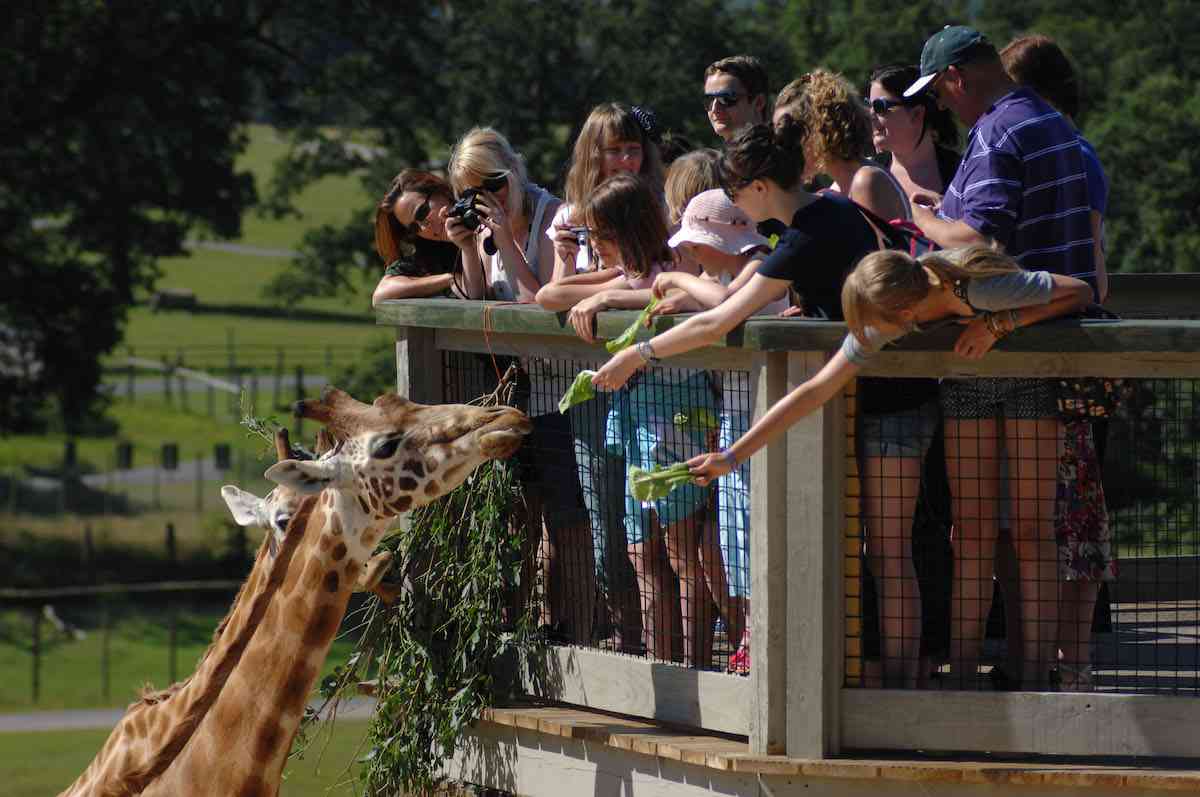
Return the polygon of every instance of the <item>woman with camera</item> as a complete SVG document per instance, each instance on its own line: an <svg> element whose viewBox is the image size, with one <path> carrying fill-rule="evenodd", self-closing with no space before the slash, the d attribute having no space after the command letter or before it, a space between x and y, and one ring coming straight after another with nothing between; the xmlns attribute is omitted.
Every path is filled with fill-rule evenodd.
<svg viewBox="0 0 1200 797"><path fill-rule="evenodd" d="M430 172L407 169L398 174L377 207L375 219L375 249L386 264L385 271L372 296L373 306L385 300L451 295L460 295L456 282L461 282L459 250L447 232L447 212L454 201L449 183Z"/></svg>
<svg viewBox="0 0 1200 797"><path fill-rule="evenodd" d="M474 255L474 264L464 258L464 285L467 298L533 302L540 287L551 280L554 264L553 242L545 233L561 201L528 180L522 159L500 133L490 128L474 128L462 137L451 152L447 173L460 201L448 211L447 231L452 239ZM529 388L528 411L535 428L517 456L527 512L525 562L519 599L522 604L529 598L533 580L535 544L546 538L543 561L548 589L547 621L556 640L583 643L590 641L595 597L594 562L589 518L578 479L570 424L558 411L557 402L562 393L562 375L553 373L550 361L523 357L519 363Z"/></svg>

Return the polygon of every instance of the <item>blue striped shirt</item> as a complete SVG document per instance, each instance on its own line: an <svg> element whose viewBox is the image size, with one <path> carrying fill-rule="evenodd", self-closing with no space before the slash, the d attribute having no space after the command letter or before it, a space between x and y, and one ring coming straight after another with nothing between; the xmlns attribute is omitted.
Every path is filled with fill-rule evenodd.
<svg viewBox="0 0 1200 797"><path fill-rule="evenodd" d="M1088 175L1077 133L1063 117L1030 89L1020 88L1002 97L980 117L970 132L962 162L946 192L939 216L949 220L962 220L979 232L996 240L1026 269L1081 276L1094 274L1093 239L1091 231Z"/></svg>

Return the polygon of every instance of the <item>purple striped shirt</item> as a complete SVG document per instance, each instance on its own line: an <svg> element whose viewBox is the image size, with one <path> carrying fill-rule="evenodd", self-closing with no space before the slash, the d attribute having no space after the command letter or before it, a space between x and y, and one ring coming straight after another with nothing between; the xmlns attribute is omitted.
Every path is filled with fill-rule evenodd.
<svg viewBox="0 0 1200 797"><path fill-rule="evenodd" d="M997 240L1026 270L1041 270L1084 278L1095 272L1087 170L1077 133L1063 117L1030 89L1020 88L1002 97L980 117L970 132L966 152L944 198L939 215L948 220L962 220L976 230Z"/></svg>

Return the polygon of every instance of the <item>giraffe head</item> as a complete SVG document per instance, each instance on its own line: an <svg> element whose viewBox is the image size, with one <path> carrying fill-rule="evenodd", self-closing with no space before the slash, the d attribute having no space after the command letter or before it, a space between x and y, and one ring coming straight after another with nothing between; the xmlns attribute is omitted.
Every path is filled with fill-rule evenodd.
<svg viewBox="0 0 1200 797"><path fill-rule="evenodd" d="M421 405L394 394L384 394L369 405L355 400L345 392L330 387L319 400L297 402L296 415L323 423L336 441L334 448L315 461L284 459L266 471L266 477L299 495L314 494L330 487L356 495L362 510L375 519L387 518L429 503L459 486L475 468L487 460L506 458L514 454L533 425L524 413L509 407L480 407L468 405Z"/></svg>

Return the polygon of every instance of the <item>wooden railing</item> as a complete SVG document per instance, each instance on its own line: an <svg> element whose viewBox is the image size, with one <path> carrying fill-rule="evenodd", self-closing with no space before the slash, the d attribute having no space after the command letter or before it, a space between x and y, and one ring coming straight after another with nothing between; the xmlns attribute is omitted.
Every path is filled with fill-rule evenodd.
<svg viewBox="0 0 1200 797"><path fill-rule="evenodd" d="M1196 756L1191 729L1200 725L1200 700L1186 697L1113 694L1019 693L876 690L845 687L846 546L844 494L848 453L844 399L835 399L753 457L751 501L752 666L750 678L691 670L676 665L580 648L554 648L527 669L526 686L532 693L566 702L749 736L752 751L821 759L849 749L947 750L1076 755ZM1200 379L1200 321L1125 320L1116 322L1056 322L1027 329L1007 339L981 361L965 361L950 352L956 328L913 336L883 354L863 373L874 376L1098 376ZM385 303L377 312L378 324L396 327L399 391L423 402L442 401L442 351L458 351L587 360L605 359L603 351L578 339L563 317L534 307L432 299ZM755 418L819 368L840 344L846 328L839 323L772 319L748 321L720 344L671 359L670 366L748 370L756 386ZM633 312L609 312L598 318L598 335L611 339L633 321ZM1171 289L1196 294L1194 277ZM655 332L663 331L680 318L657 318ZM1176 300L1163 313L1183 311Z"/></svg>

